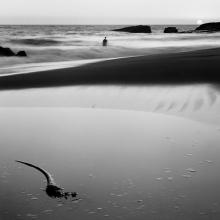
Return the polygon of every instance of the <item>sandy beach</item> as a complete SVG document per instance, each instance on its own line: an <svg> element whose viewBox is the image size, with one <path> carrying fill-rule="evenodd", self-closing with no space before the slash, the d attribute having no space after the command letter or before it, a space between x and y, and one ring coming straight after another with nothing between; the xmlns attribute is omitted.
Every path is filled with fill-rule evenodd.
<svg viewBox="0 0 220 220"><path fill-rule="evenodd" d="M38 1L9 0L1 2L0 13L0 220L220 220L220 171L220 24L220 0L187 1L181 0L137 0L133 1L115 0L106 2L99 0Z"/></svg>
<svg viewBox="0 0 220 220"><path fill-rule="evenodd" d="M106 2L99 0L38 1L9 0L1 2L0 10L0 220L220 220L220 171L220 24L220 0L187 1L181 0L137 0L133 1L115 0Z"/></svg>
<svg viewBox="0 0 220 220"><path fill-rule="evenodd" d="M218 219L220 215L219 209L220 201L218 193L220 178L218 171L219 167L219 146L220 119L219 115L220 103L219 94L220 48L213 49L118 59L90 64L78 67L0 77L0 101L1 137L0 141L1 151L1 177L0 186L1 204L0 211L2 219L60 219L92 219L97 220L108 219L164 219L194 220L199 219ZM69 190L76 190L82 199L77 202L51 200L42 189L45 184L41 175L28 168L15 164L13 160L22 160L34 163L51 171L59 184ZM4 201L9 201L10 205Z"/></svg>

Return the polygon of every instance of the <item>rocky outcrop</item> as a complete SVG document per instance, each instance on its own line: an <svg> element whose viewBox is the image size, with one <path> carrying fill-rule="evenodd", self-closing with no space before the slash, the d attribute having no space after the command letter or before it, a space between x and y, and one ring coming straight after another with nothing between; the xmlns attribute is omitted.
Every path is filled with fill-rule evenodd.
<svg viewBox="0 0 220 220"><path fill-rule="evenodd" d="M25 51L19 51L16 55L16 56L23 57L27 57L27 55Z"/></svg>
<svg viewBox="0 0 220 220"><path fill-rule="evenodd" d="M133 33L152 33L151 28L150 26L146 25L140 25L136 26L131 26L123 28L117 29L112 30L114 31L124 32Z"/></svg>
<svg viewBox="0 0 220 220"><path fill-rule="evenodd" d="M164 29L164 33L178 33L178 29L175 27L167 27Z"/></svg>
<svg viewBox="0 0 220 220"><path fill-rule="evenodd" d="M13 56L26 57L27 55L25 51L20 51L16 54L9 48L5 48L0 46L0 56L5 56L9 57Z"/></svg>
<svg viewBox="0 0 220 220"><path fill-rule="evenodd" d="M15 56L16 54L9 48L5 48L0 46L0 56L9 56L7 57L11 56Z"/></svg>
<svg viewBox="0 0 220 220"><path fill-rule="evenodd" d="M201 25L195 29L195 32L219 32L220 30L220 22L214 22L210 23L205 23Z"/></svg>

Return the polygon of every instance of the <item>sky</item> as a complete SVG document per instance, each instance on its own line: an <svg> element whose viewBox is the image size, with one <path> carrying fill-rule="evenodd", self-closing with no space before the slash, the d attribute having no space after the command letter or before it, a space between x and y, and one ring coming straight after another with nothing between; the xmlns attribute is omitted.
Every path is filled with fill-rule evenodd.
<svg viewBox="0 0 220 220"><path fill-rule="evenodd" d="M1 4L0 11L0 24L182 24L196 24L199 20L204 22L215 21L220 21L220 0L107 0L30 0L0 0Z"/></svg>

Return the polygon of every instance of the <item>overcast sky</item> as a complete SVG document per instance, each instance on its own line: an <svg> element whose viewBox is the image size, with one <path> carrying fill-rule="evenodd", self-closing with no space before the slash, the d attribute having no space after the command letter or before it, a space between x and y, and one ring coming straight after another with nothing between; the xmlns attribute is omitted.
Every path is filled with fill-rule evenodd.
<svg viewBox="0 0 220 220"><path fill-rule="evenodd" d="M195 23L199 20L208 21L215 21L220 20L220 0L107 0L30 0L0 0L1 4L0 11L0 23L3 24L140 24L187 23Z"/></svg>

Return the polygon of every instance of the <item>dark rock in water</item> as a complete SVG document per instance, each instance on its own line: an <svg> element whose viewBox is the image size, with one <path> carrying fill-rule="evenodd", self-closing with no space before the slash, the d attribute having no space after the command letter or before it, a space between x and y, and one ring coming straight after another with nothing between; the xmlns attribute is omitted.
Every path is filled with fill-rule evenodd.
<svg viewBox="0 0 220 220"><path fill-rule="evenodd" d="M15 55L18 56L23 57L27 57L27 55L25 51L20 51Z"/></svg>
<svg viewBox="0 0 220 220"><path fill-rule="evenodd" d="M201 25L195 29L195 32L219 32L220 30L220 22L214 22L210 23L205 23Z"/></svg>
<svg viewBox="0 0 220 220"><path fill-rule="evenodd" d="M5 48L0 46L0 56L9 56L7 57L16 56L23 57L27 57L27 55L25 51L20 51L16 54L9 48Z"/></svg>
<svg viewBox="0 0 220 220"><path fill-rule="evenodd" d="M167 27L164 29L164 33L178 33L178 29L175 27Z"/></svg>
<svg viewBox="0 0 220 220"><path fill-rule="evenodd" d="M150 26L146 25L139 25L137 26L131 26L119 29L114 29L113 31L125 32L134 33L152 33L151 28Z"/></svg>
<svg viewBox="0 0 220 220"><path fill-rule="evenodd" d="M5 48L0 46L0 56L15 56L15 53L9 48Z"/></svg>

